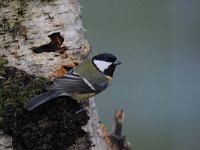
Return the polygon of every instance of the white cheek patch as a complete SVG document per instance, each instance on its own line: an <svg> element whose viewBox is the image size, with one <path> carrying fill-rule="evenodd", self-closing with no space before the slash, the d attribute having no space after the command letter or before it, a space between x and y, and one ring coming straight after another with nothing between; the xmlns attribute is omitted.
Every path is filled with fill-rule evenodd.
<svg viewBox="0 0 200 150"><path fill-rule="evenodd" d="M98 60L94 60L94 63L98 69L102 72L103 72L113 63L109 62L103 61Z"/></svg>

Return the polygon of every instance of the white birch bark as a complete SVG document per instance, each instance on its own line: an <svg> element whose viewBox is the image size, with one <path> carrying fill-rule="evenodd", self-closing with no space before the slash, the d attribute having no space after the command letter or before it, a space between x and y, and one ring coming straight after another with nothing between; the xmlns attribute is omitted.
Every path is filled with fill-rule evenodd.
<svg viewBox="0 0 200 150"><path fill-rule="evenodd" d="M85 58L87 57L90 51L90 47L83 34L84 30L82 26L79 3L75 0L29 0L25 1L21 0L4 0L0 2L0 56L4 56L9 61L8 66L13 66L32 74L48 77L59 76L65 73L64 67L72 67L76 64L81 62ZM94 101L91 100L88 107L90 110L90 120L85 128L89 133L94 146L90 149L97 150L103 150L107 148L100 129L99 128L99 119L96 110ZM49 37L56 34L53 40L54 44L49 45L56 49L56 52L45 52L37 54L33 52L33 49L47 45L52 41ZM11 150L11 138L4 135L0 135L0 150ZM63 37L64 41L61 41Z"/></svg>
<svg viewBox="0 0 200 150"><path fill-rule="evenodd" d="M32 74L41 75L48 77L51 76L52 72L54 73L63 66L74 66L74 63L78 63L88 55L90 48L88 42L84 39L83 32L84 31L80 17L80 6L76 0L54 0L50 1L42 0L27 1L17 0L5 0L0 2L1 9L0 22L0 44L1 42L0 49L1 47L0 55L5 55L9 62L9 66L15 66ZM55 52L35 54L32 49L49 43L51 42L51 38L47 37L55 33L59 33L65 39L60 48L64 49L64 53Z"/></svg>

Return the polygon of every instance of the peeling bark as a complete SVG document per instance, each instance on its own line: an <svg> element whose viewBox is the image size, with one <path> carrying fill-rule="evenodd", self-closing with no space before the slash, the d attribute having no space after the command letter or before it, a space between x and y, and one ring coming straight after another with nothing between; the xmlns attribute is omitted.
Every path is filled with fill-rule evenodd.
<svg viewBox="0 0 200 150"><path fill-rule="evenodd" d="M28 1L18 0L5 0L0 2L0 7L1 11L0 20L0 50L1 48L0 55L5 56L9 62L8 66L14 66L27 72L31 74L40 75L47 77L58 76L62 75L65 71L63 73L63 66L73 67L76 64L80 63L83 59L87 57L90 51L90 47L86 39L84 39L83 33L84 31L80 17L80 7L76 0L55 0L51 1L37 0L33 1L29 0Z"/></svg>
<svg viewBox="0 0 200 150"><path fill-rule="evenodd" d="M80 17L80 8L79 3L75 0L54 0L50 1L38 0L34 1L28 0L29 1L15 0L5 0L0 2L0 51L0 56L9 61L7 65L22 70L31 75L37 75L50 78L56 76L61 76L67 72L68 70L84 60L90 52L90 47L83 34L84 31ZM12 145L11 138L2 133L0 136L0 149L5 150L11 149ZM73 146L72 144L73 149L80 149L89 144L81 145L81 143L90 143L90 139L83 137L85 138L78 138ZM2 74L12 80L15 76L10 77L10 76L3 73ZM89 132L93 130L88 128L92 125L90 125L84 129ZM89 116L92 118L93 112ZM95 137L89 133L90 137Z"/></svg>
<svg viewBox="0 0 200 150"><path fill-rule="evenodd" d="M36 76L40 76L50 78L64 75L68 70L81 62L87 57L91 49L87 41L84 37L79 4L76 0L26 0L5 0L0 2L0 78L0 101L6 102L12 95L5 96L5 92L12 92L12 90L17 93L13 97L12 102L16 103L15 108L6 108L13 113L5 115L15 120L0 120L0 122L10 122L11 126L12 132L7 128L6 132L10 132L15 136L14 140L1 131L0 136L0 150L13 150L13 143L15 149L20 150L26 149L27 143L18 143L19 141L17 136L26 142L30 143L36 140L40 147L35 149L52 149L49 145L44 143L52 140L52 136L50 130L47 135L49 136L43 139L39 132L35 135L32 131L40 130L44 133L55 126L59 125L67 132L64 127L69 126L73 129L69 132L74 131L77 135L73 136L74 141L70 141L71 142L75 142L60 149L79 150L87 149L94 150L103 150L110 149L110 140L105 128L100 122L95 105L94 99L82 104L78 104L71 101L66 98L59 98L48 104L46 104L34 112L28 112L24 110L22 104L28 97L41 92L46 83L39 84L41 79ZM77 115L76 110L80 107L85 108L89 110L89 115L90 119L85 127L79 128L83 126L87 120L87 116L85 113ZM61 137L64 137L69 142L69 140L70 134L68 138L63 134L59 132ZM25 89L34 89L33 91L22 93ZM69 107L66 113L64 107L70 105L71 109ZM7 64L1 62L1 60L8 60ZM63 124L54 119L58 117ZM44 140L49 139L43 143L40 139ZM12 88L7 91L5 87ZM68 114L71 118L66 118ZM54 129L56 134L58 129ZM86 132L82 133L82 128ZM1 93L5 97L1 97ZM20 134L16 134L19 130ZM28 120L23 120L24 117ZM38 84L38 90L36 87ZM17 119L12 117L18 117ZM48 124L50 120L51 124ZM31 138L28 137L30 134ZM65 99L66 101L61 100ZM70 120L65 122L68 119Z"/></svg>

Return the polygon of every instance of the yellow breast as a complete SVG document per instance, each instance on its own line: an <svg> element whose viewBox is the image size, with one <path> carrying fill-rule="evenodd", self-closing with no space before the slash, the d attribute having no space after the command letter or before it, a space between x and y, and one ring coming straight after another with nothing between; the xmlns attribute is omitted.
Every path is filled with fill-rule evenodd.
<svg viewBox="0 0 200 150"><path fill-rule="evenodd" d="M90 93L82 94L78 93L70 97L73 99L74 99L78 101L87 100L87 99L92 97L96 95L96 93Z"/></svg>

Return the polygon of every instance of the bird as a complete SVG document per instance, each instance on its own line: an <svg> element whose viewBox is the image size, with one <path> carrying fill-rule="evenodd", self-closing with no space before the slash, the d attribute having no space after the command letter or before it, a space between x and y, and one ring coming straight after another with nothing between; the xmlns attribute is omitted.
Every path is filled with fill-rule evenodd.
<svg viewBox="0 0 200 150"><path fill-rule="evenodd" d="M92 59L88 58L78 65L71 69L68 73L63 76L59 77L53 79L53 84L46 88L46 92L29 99L24 105L25 108L29 111L30 111L36 108L50 100L51 100L57 97L64 96L70 97L72 99L79 101L83 101L88 99L96 95L106 89L110 84L112 82L113 74L116 68L116 66L121 64L121 63L117 58L117 57L112 54L108 53L102 53L92 57Z"/></svg>

